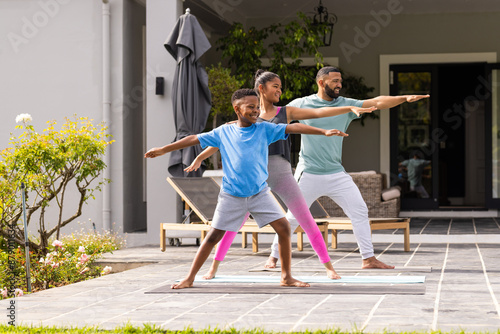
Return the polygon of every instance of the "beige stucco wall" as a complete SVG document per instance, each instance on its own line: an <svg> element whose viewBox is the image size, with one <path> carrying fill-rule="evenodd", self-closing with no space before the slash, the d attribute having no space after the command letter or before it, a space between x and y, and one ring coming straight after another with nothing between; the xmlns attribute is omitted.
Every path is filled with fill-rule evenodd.
<svg viewBox="0 0 500 334"><path fill-rule="evenodd" d="M46 126L46 121L56 120L60 127L65 117L86 116L98 123L102 120L102 38L101 1L50 0L40 1L26 0L24 1L0 1L0 89L1 93L0 106L2 121L0 125L0 149L7 148L10 132L20 135L20 130L14 131L16 114L27 113L32 114L35 130L41 132ZM72 224L74 229L85 228L93 228L88 219L96 223L98 229L102 226L102 193L96 192L96 200L90 200L79 219L83 225ZM76 212L76 192L69 192L65 207L68 215ZM118 160L120 135L119 129L110 124L118 143L112 145L111 153ZM49 228L54 225L56 215L50 216L45 219ZM121 66L119 55L115 54L114 66ZM32 230L36 233L37 218L33 218ZM118 14L114 21L114 28L120 25ZM115 13L120 13L121 9L119 5L115 7ZM116 182L113 186L114 192L119 193ZM119 73L115 74L115 80L120 83ZM121 216L113 216L113 221L119 221Z"/></svg>
<svg viewBox="0 0 500 334"><path fill-rule="evenodd" d="M321 49L325 57L339 57L339 66L345 71L358 76L363 76L367 85L375 88L373 96L380 95L380 55L400 54L455 53L500 52L500 44L495 42L500 40L500 12L476 13L465 13L405 14L404 2L388 1L394 5L369 15L349 16L340 16L334 30L332 45ZM367 119L364 127L358 122L352 123L348 130L350 137L344 141L343 163L347 171L380 170L381 159L389 159L389 156L381 156L380 140L380 120ZM272 23L266 20L253 19L245 24L248 26L264 27ZM450 54L450 61L454 57Z"/></svg>
<svg viewBox="0 0 500 334"><path fill-rule="evenodd" d="M373 27L376 20L374 16L358 16L339 18L339 22L335 30L333 46L324 54L332 54L339 57L339 64L345 71L364 76L368 85L376 88L374 94L379 95L379 54L407 54L494 52L500 53L500 44L492 42L500 40L500 13L472 13L448 14L404 15L404 7L402 13L391 16L389 24L385 27L379 24L380 34L370 37L366 47L357 47L360 53L349 53L347 45L355 47L361 45L360 34L355 28L365 31L366 27ZM353 124L349 129L351 137L345 141L343 161L346 169L353 171L371 169L379 170L380 160L390 158L380 156L380 145L378 140L380 136L379 121L368 120L366 130L358 124ZM363 154L350 154L350 152L363 152ZM450 54L450 61L454 57ZM339 46L343 43L343 49Z"/></svg>
<svg viewBox="0 0 500 334"><path fill-rule="evenodd" d="M2 0L0 4L0 89L1 93L0 106L2 121L0 125L0 149L7 147L10 133L14 131L16 114L30 113L34 120L33 124L39 132L46 126L45 122L54 119L61 123L68 117L75 114L92 118L97 123L103 120L102 9L102 0L81 1L77 0ZM172 141L175 136L175 128L173 123L171 91L175 62L162 45L182 12L182 1L147 0L147 56L145 88L147 96L147 146L159 146ZM108 125L115 141L111 147L111 222L115 230L122 231L124 203L123 192L124 143L123 121L130 104L141 103L130 87L130 74L124 63L124 16L125 8L123 0L110 0L111 46L111 121ZM159 223L164 221L175 222L177 217L175 208L176 198L175 191L166 183L168 155L147 163L147 232L127 235L129 246L159 243ZM95 200L90 200L79 219L83 224L74 224L66 230L85 228L93 228L88 219L96 223L97 230L103 227L103 197L101 192L95 192ZM155 79L158 75L165 77L165 96L155 96ZM70 207L76 196L71 192L66 206ZM46 220L47 225L53 223L55 215ZM36 233L36 221L33 225L33 232Z"/></svg>

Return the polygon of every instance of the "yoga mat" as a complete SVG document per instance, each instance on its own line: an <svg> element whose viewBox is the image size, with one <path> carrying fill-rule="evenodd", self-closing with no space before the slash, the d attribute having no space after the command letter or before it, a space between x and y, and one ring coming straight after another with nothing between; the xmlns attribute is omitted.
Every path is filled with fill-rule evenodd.
<svg viewBox="0 0 500 334"><path fill-rule="evenodd" d="M395 269L362 269L358 267L340 267L334 266L334 269L338 272L365 272L363 273L371 272L375 272L379 273L381 272L385 273L406 272L432 272L432 266L426 266L400 267L396 266ZM325 272L324 268L317 267L313 268L309 267L292 267L292 272L313 272L318 273ZM250 269L249 272L281 272L281 268L265 268L262 266Z"/></svg>
<svg viewBox="0 0 500 334"><path fill-rule="evenodd" d="M160 287L144 293L149 294L165 294L169 293L182 294L353 294L376 295L398 294L401 295L421 295L425 294L426 290L425 284L404 284L388 285L376 284L372 285L358 284L353 285L337 284L316 284L306 288L288 287L282 287L276 284L208 284L195 284L192 288L178 289L171 289L169 284Z"/></svg>
<svg viewBox="0 0 500 334"><path fill-rule="evenodd" d="M344 276L340 279L334 280L330 279L325 276L295 276L296 279L309 283L327 283L332 284L347 283L370 284L376 283L379 284L404 284L425 283L425 276ZM241 276L237 275L235 276L217 276L210 280L205 280L200 276L196 276L194 283L271 283L280 284L280 276Z"/></svg>

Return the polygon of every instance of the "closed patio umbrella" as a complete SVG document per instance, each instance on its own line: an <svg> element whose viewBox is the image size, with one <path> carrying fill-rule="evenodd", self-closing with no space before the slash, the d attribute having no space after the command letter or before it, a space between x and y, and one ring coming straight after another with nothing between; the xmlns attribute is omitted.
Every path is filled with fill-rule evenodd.
<svg viewBox="0 0 500 334"><path fill-rule="evenodd" d="M204 130L211 107L211 96L208 86L208 76L203 66L199 63L199 59L211 46L207 38L195 16L191 15L188 8L185 14L180 17L164 45L167 50L177 61L172 90L173 110L176 129L175 142L187 136L200 133ZM201 176L207 167L203 164L197 172L186 173L182 170L191 164L197 155L202 151L201 146L197 145L189 148L171 152L168 169L169 173L174 177L195 176Z"/></svg>

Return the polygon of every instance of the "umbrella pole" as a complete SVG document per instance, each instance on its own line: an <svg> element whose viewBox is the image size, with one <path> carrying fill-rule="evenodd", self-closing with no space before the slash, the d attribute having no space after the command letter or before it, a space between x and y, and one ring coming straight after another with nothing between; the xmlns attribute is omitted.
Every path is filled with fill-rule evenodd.
<svg viewBox="0 0 500 334"><path fill-rule="evenodd" d="M26 215L25 193L25 186L23 182L21 183L22 197L23 215L24 227L25 243L26 265L26 274L27 286L28 292L31 292L31 288L30 267L30 262L29 243L27 226Z"/></svg>

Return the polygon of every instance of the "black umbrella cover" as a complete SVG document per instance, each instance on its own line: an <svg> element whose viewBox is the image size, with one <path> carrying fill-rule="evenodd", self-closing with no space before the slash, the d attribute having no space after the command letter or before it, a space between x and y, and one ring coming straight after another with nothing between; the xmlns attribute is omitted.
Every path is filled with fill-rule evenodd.
<svg viewBox="0 0 500 334"><path fill-rule="evenodd" d="M211 46L196 17L187 13L179 18L173 30L167 39L164 45L167 50L177 61L172 90L173 112L176 129L175 142L187 136L200 133L204 130L211 108L211 96L208 86L208 76L204 68L198 60ZM203 150L199 144L195 146L172 152L169 159L168 171L173 177L201 176L206 168L203 163L198 171L187 174L183 169L191 164L196 157Z"/></svg>

